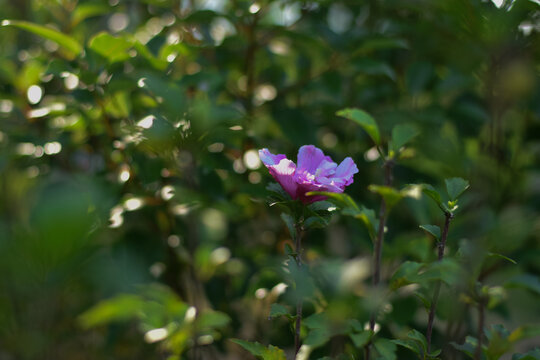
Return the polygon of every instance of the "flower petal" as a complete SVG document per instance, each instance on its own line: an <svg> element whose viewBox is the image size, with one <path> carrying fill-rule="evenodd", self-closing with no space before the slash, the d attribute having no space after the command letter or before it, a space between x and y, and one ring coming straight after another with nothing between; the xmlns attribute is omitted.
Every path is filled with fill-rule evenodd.
<svg viewBox="0 0 540 360"><path fill-rule="evenodd" d="M336 169L335 173L332 179L337 184L344 187L350 185L353 181L353 175L359 172L357 167L352 158L348 157L342 161Z"/></svg>
<svg viewBox="0 0 540 360"><path fill-rule="evenodd" d="M297 199L297 190L298 186L294 179L294 175L296 170L296 164L290 160L286 159L286 156L282 154L275 155L269 152L268 149L259 150L259 155L262 161L268 169L270 173L274 178L293 199Z"/></svg>
<svg viewBox="0 0 540 360"><path fill-rule="evenodd" d="M266 166L275 165L279 164L279 163L282 159L286 159L286 155L282 154L275 155L269 152L270 151L266 148L259 150L259 156L261 160Z"/></svg>
<svg viewBox="0 0 540 360"><path fill-rule="evenodd" d="M315 174L319 165L325 160L332 163L332 159L324 154L321 150L313 145L304 145L299 149L298 156L298 170L301 172L307 172L311 174Z"/></svg>

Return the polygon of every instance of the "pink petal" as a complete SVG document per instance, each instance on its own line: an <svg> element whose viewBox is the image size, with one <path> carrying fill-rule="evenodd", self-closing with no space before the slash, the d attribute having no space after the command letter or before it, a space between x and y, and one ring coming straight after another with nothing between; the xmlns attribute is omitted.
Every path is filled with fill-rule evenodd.
<svg viewBox="0 0 540 360"><path fill-rule="evenodd" d="M359 172L357 167L352 158L348 157L342 161L336 169L336 171L332 179L337 183L343 186L349 186L353 181L353 175Z"/></svg>
<svg viewBox="0 0 540 360"><path fill-rule="evenodd" d="M296 165L291 161L287 159L285 155L281 154L275 155L269 152L268 149L263 149L258 151L261 160L268 169L270 173L274 178L293 199L297 199L297 190L298 186L294 179L294 175L296 170Z"/></svg>
<svg viewBox="0 0 540 360"><path fill-rule="evenodd" d="M282 154L275 155L269 152L270 151L266 148L259 150L259 156L261 160L266 166L275 165L279 164L279 163L282 159L286 159L286 155Z"/></svg>
<svg viewBox="0 0 540 360"><path fill-rule="evenodd" d="M315 174L319 165L325 160L332 163L331 157L325 156L322 151L313 145L304 145L299 149L298 156L298 169L302 172L306 171L311 174Z"/></svg>

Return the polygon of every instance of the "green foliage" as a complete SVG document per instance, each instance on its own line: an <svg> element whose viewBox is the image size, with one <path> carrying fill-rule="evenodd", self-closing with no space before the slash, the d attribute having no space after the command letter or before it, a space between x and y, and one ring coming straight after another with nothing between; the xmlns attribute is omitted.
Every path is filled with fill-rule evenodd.
<svg viewBox="0 0 540 360"><path fill-rule="evenodd" d="M351 109L347 108L349 109L344 109L337 112L336 115L344 117L355 122L361 126L368 134L376 145L379 145L381 140L379 131L378 126L375 120L369 114L362 110L358 109Z"/></svg>
<svg viewBox="0 0 540 360"><path fill-rule="evenodd" d="M450 178L452 179L447 179L445 180L447 192L449 196L451 201L455 201L469 186L469 182L461 178Z"/></svg>
<svg viewBox="0 0 540 360"><path fill-rule="evenodd" d="M236 339L231 339L231 341L241 346L255 356L260 359L265 360L286 360L284 352L280 349L274 346L270 345L266 347L257 342L249 342L244 340Z"/></svg>
<svg viewBox="0 0 540 360"><path fill-rule="evenodd" d="M401 148L409 142L420 133L414 126L402 124L395 126L392 130L392 140L391 142L392 148L390 149L397 153Z"/></svg>
<svg viewBox="0 0 540 360"><path fill-rule="evenodd" d="M440 239L441 235L441 230L439 226L433 225L420 225L420 228L424 230L432 235L437 239Z"/></svg>
<svg viewBox="0 0 540 360"><path fill-rule="evenodd" d="M68 58L73 58L79 55L83 49L77 40L57 30L48 27L25 21L15 20L3 20L0 26L10 26L22 29L30 32L47 39L54 41L64 49Z"/></svg>
<svg viewBox="0 0 540 360"><path fill-rule="evenodd" d="M301 327L302 354L313 359L362 359L367 344L371 344L371 359L462 358L477 351L479 305L485 309L484 357L526 359L539 358L533 342L539 331L529 324L539 323L538 160L540 32L536 26L539 4L528 0L505 1L500 6L491 1L256 1L151 0L139 1L0 1L0 341L0 358L25 360L42 359L233 359L251 356L242 346L249 347L255 356L282 359L294 351L293 325L297 300L303 299L305 321ZM267 148L293 159L300 145L313 144L337 161L351 156L359 170L344 193L313 193L327 198L307 206L292 200L258 160L257 149ZM373 246L376 242L382 198L390 210L385 216L379 286L373 286ZM424 309L430 307L436 285L442 281L430 348L443 350L426 354L422 333L426 327ZM437 246L446 216L452 216L443 262L437 262ZM303 267L295 263L297 230L302 232ZM465 341L463 354L450 351L446 344ZM380 330L375 333L364 329L373 315ZM238 340L243 346L231 344L233 338L253 339L264 345ZM500 317L511 331L491 326Z"/></svg>

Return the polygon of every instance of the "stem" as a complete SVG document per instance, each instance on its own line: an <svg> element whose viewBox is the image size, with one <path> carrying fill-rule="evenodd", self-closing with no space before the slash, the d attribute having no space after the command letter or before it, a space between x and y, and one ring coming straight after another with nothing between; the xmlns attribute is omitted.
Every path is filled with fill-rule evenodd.
<svg viewBox="0 0 540 360"><path fill-rule="evenodd" d="M478 340L474 358L476 360L480 360L482 356L483 336L484 321L485 313L485 303L484 299L479 300L478 309L479 313L478 328Z"/></svg>
<svg viewBox="0 0 540 360"><path fill-rule="evenodd" d="M387 207L384 198L382 198L379 214L379 223L377 235L374 248L374 261L372 283L374 287L378 286L380 279L380 271L381 265L382 249L384 238L384 232L387 216ZM384 171L384 186L390 186L393 179L392 170L394 163L392 159L386 160L383 165ZM376 311L373 311L370 317L369 328L373 332L375 327ZM365 359L370 360L370 353L371 341L365 347Z"/></svg>
<svg viewBox="0 0 540 360"><path fill-rule="evenodd" d="M256 38L256 28L258 21L258 15L255 13L252 23L248 25L247 30L247 35L248 45L246 50L245 59L246 87L246 91L245 102L246 112L248 116L248 121L252 121L253 111L253 101L255 85L255 57L258 46Z"/></svg>
<svg viewBox="0 0 540 360"><path fill-rule="evenodd" d="M297 304L296 309L296 314L295 339L295 360L301 346L300 337L302 317L302 309L303 303L300 294L298 294ZM295 225L296 229L296 240L295 249L296 255L295 257L296 263L299 268L302 266L301 251L301 247L302 233L303 229L301 223L299 222ZM296 284L297 290L298 292L298 284Z"/></svg>
<svg viewBox="0 0 540 360"><path fill-rule="evenodd" d="M435 315L436 307L440 291L441 283L439 280L436 285L432 300L428 318L427 333L426 331L427 349L428 353L430 352L432 332L433 328L433 324ZM441 261L443 259L446 242L450 223L453 217L453 213L445 212L445 223L442 234L440 242L438 244L438 261Z"/></svg>

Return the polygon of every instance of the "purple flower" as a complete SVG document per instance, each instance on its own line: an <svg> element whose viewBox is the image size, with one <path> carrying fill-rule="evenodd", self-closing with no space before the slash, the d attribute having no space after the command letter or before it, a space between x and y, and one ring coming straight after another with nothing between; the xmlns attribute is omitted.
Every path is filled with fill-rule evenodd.
<svg viewBox="0 0 540 360"><path fill-rule="evenodd" d="M299 199L304 203L310 203L321 200L324 200L324 196L306 196L306 193L313 191L322 191L338 193L342 193L346 187L352 183L354 174L358 173L358 169L353 160L349 157L345 158L339 165L334 162L319 149L312 145L304 145L299 149L298 156L298 166L292 161L287 159L285 155L281 154L275 155L269 152L266 148L258 151L260 158L274 178L293 199Z"/></svg>

